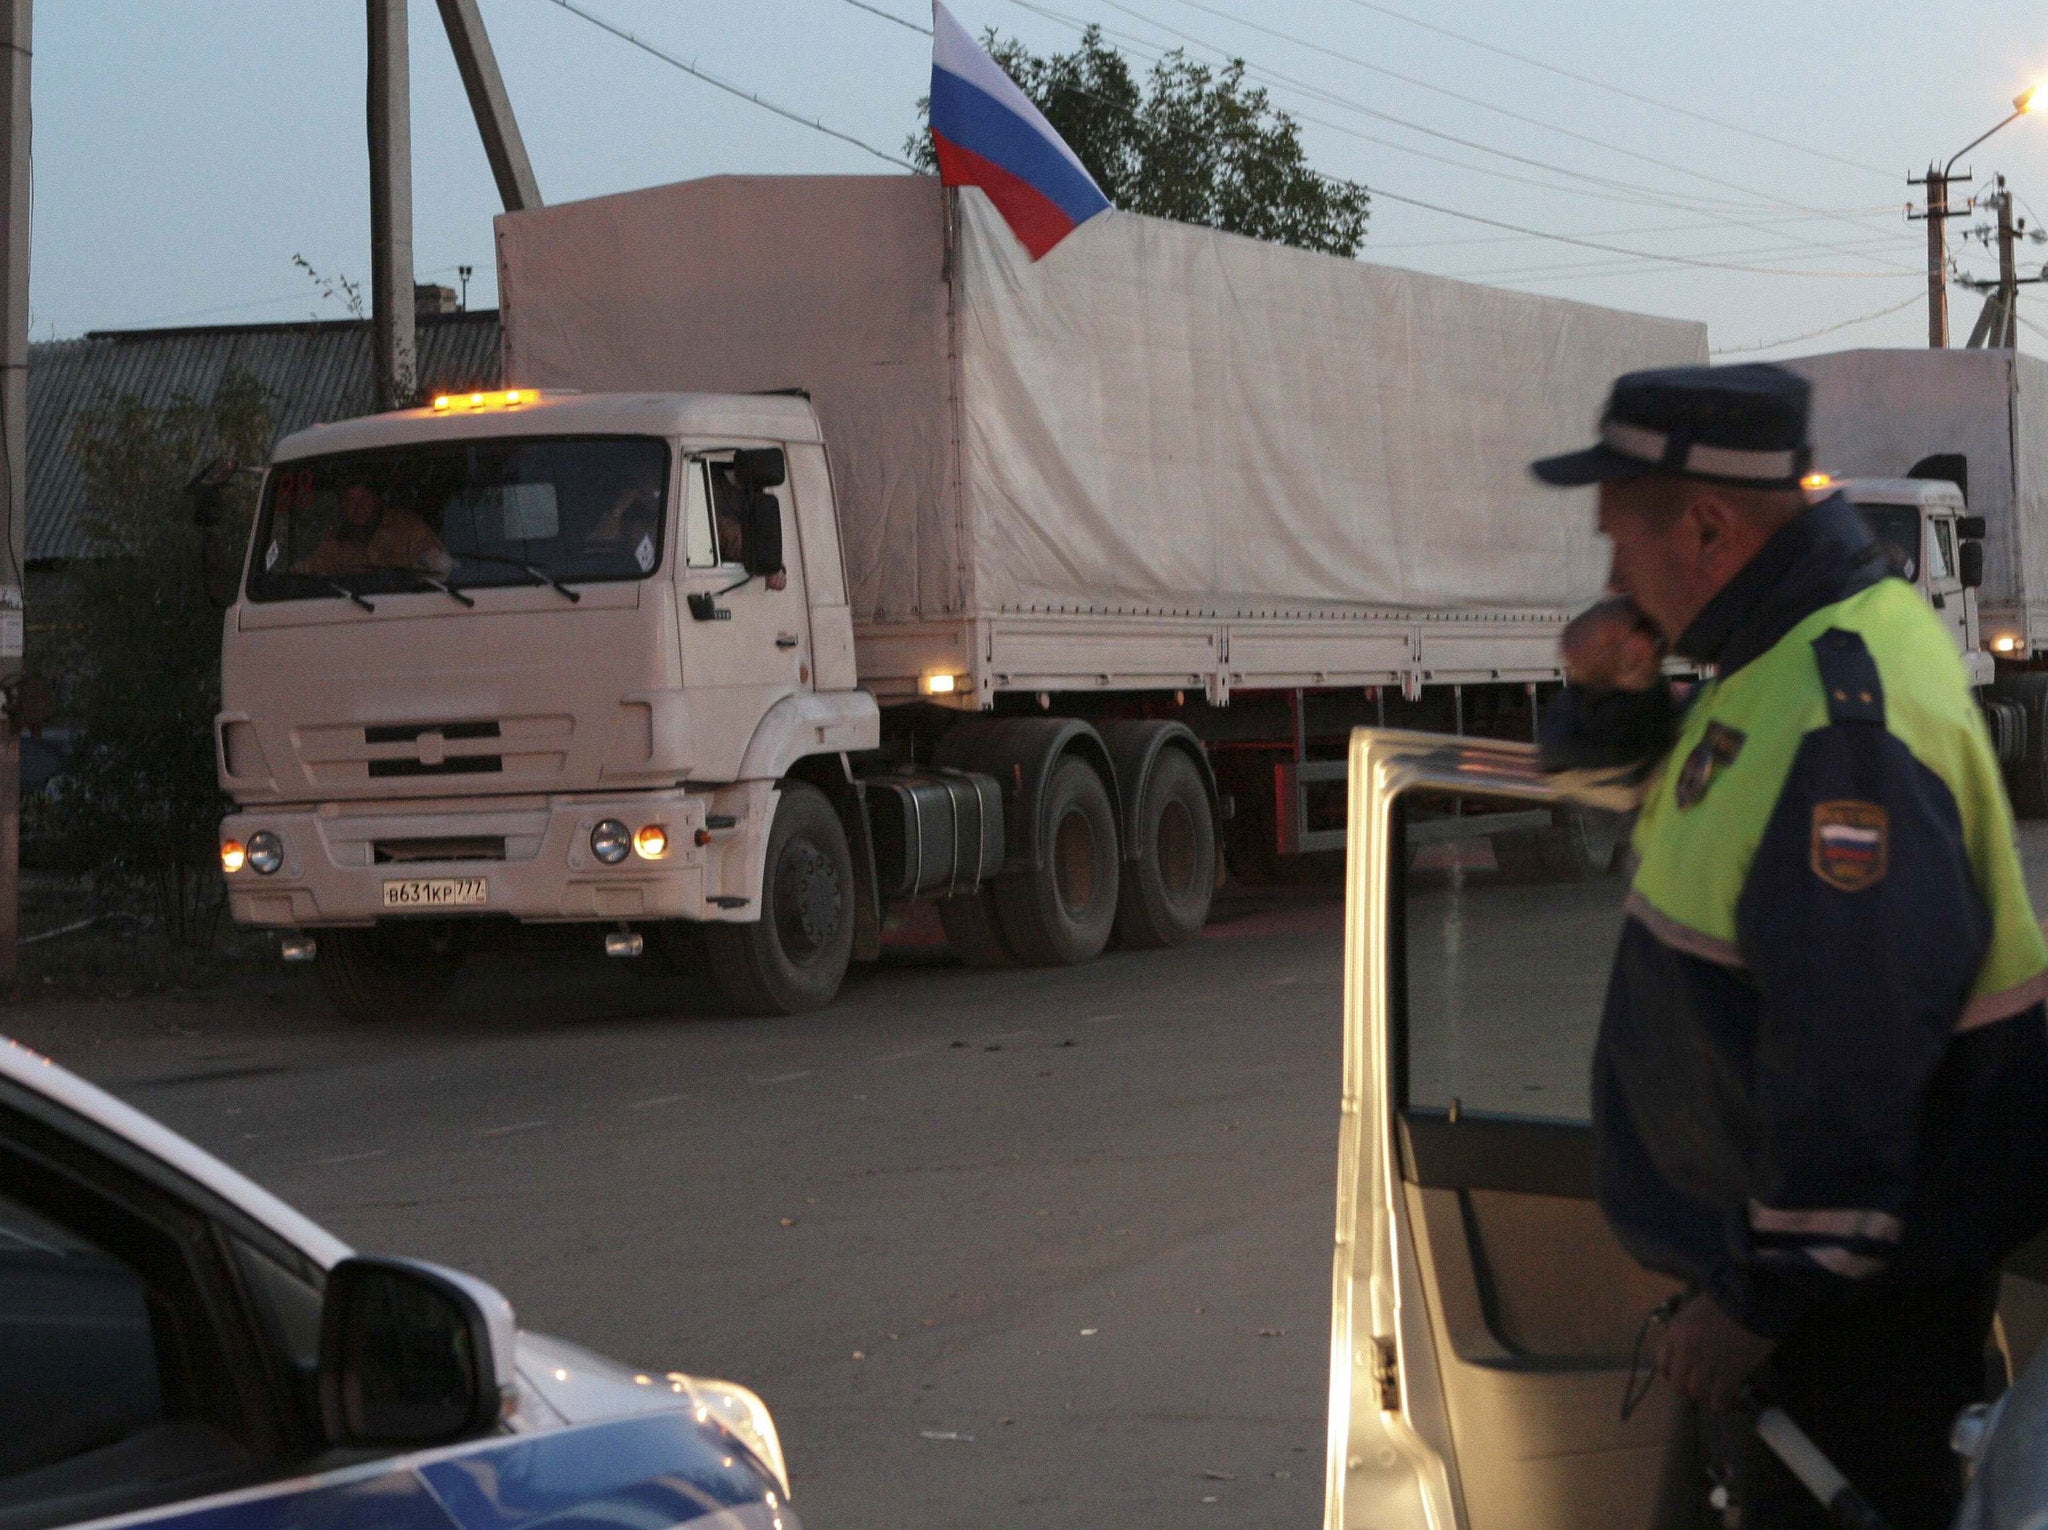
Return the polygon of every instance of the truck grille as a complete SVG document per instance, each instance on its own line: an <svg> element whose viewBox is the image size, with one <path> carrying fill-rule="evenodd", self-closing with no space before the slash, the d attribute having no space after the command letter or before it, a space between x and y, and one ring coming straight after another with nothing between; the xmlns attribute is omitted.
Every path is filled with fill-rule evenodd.
<svg viewBox="0 0 2048 1530"><path fill-rule="evenodd" d="M479 861L502 861L506 859L506 842L504 836L471 836L467 837L428 837L381 839L372 842L373 864L418 862Z"/></svg>
<svg viewBox="0 0 2048 1530"><path fill-rule="evenodd" d="M367 767L370 778L436 776L489 773L500 773L504 766L500 755L470 755L466 756L451 756L432 764L419 760L397 759L380 759L369 761Z"/></svg>

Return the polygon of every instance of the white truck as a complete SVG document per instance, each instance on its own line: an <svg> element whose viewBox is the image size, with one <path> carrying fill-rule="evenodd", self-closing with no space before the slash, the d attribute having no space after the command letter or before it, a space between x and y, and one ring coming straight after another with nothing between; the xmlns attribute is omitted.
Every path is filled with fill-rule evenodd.
<svg viewBox="0 0 2048 1530"><path fill-rule="evenodd" d="M1564 617L1598 591L1606 567L1588 499L1540 489L1525 463L1581 440L1616 372L1704 359L1702 327L1470 285L1121 213L1101 216L1033 264L983 197L917 177L716 178L502 217L497 225L508 388L303 431L277 446L224 643L219 779L237 806L222 834L234 918L284 932L286 955L314 956L338 1005L359 1016L430 1006L466 945L536 922L593 926L615 955L655 949L708 967L735 1009L778 1013L828 1002L851 959L873 956L890 907L933 898L951 944L971 962L1061 963L1193 937L1224 864L1256 876L1280 854L1341 846L1342 739L1361 721L1527 738Z"/></svg>
<svg viewBox="0 0 2048 1530"><path fill-rule="evenodd" d="M1990 724L2015 808L2024 817L2048 816L2048 575L2048 364L2010 350L1858 349L1787 362L1814 384L1814 460L1866 514L1898 573L1917 583L1955 631Z"/></svg>

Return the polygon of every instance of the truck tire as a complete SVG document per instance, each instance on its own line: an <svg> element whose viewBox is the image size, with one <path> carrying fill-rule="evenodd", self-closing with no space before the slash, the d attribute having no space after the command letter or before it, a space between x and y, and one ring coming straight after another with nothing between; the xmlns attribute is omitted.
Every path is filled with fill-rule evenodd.
<svg viewBox="0 0 2048 1530"><path fill-rule="evenodd" d="M317 935L316 974L326 999L344 1018L356 1022L424 1020L437 1012L460 967L460 957L452 950L447 930L429 925L384 925L375 927L321 930Z"/></svg>
<svg viewBox="0 0 2048 1530"><path fill-rule="evenodd" d="M1115 925L1118 944L1127 949L1153 949L1181 944L1197 937L1206 922L1214 892L1217 850L1209 793L1198 769L1182 749L1169 747L1158 753L1139 794L1136 810L1126 825L1127 837Z"/></svg>
<svg viewBox="0 0 2048 1530"><path fill-rule="evenodd" d="M2019 704L2025 718L2026 745L2018 758L2005 762L2004 773L2014 815L2024 820L2048 816L2048 675L2022 672L2000 677L1995 691L1999 698Z"/></svg>
<svg viewBox="0 0 2048 1530"><path fill-rule="evenodd" d="M759 1016L785 1015L823 1007L835 998L850 961L855 925L855 886L852 859L842 825L827 799L813 786L791 782L780 788L763 874L760 919L749 923L708 922L701 928L712 974L732 1012Z"/></svg>
<svg viewBox="0 0 2048 1530"><path fill-rule="evenodd" d="M1116 919L1120 867L1115 814L1102 777L1084 760L1071 754L1054 766L1044 794L1045 851L1039 866L997 878L993 884L993 902L1004 946L1017 961L1033 965L1070 965L1091 960L1105 948Z"/></svg>
<svg viewBox="0 0 2048 1530"><path fill-rule="evenodd" d="M984 968L1000 968L1014 965L1011 953L1004 944L990 889L985 884L973 892L937 901L938 916L949 946L955 956L968 966Z"/></svg>

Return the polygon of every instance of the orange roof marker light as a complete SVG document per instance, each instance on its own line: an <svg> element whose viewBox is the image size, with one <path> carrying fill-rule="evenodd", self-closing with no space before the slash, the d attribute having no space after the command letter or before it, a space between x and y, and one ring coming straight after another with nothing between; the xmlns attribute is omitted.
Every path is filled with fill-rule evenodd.
<svg viewBox="0 0 2048 1530"><path fill-rule="evenodd" d="M537 390L515 388L491 392L478 391L467 394L439 394L432 397L431 406L435 413L446 413L456 410L483 410L493 408L515 408L540 401L540 395Z"/></svg>

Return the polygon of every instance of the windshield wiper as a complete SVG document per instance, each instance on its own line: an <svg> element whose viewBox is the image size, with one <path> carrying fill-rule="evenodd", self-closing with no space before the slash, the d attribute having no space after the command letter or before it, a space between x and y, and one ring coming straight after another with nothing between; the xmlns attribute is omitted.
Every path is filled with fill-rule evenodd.
<svg viewBox="0 0 2048 1530"><path fill-rule="evenodd" d="M347 599L366 611L374 614L376 608L364 595L333 579L317 575L304 575L334 593Z"/></svg>
<svg viewBox="0 0 2048 1530"><path fill-rule="evenodd" d="M459 561L481 562L516 568L526 573L533 580L550 586L573 603L580 602L581 594L567 585L555 574L530 562L502 556L477 553L462 553L456 555Z"/></svg>
<svg viewBox="0 0 2048 1530"><path fill-rule="evenodd" d="M438 591L449 596L466 607L475 607L475 600L452 584L410 567L400 567L393 569L422 587Z"/></svg>

